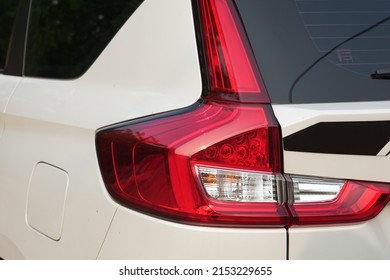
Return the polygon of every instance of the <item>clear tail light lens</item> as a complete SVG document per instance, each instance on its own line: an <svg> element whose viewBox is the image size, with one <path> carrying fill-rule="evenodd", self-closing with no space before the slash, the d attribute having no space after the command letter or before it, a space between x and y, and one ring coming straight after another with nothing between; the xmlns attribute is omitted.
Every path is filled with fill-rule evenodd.
<svg viewBox="0 0 390 280"><path fill-rule="evenodd" d="M277 191L277 179L281 180L274 174L268 174L260 172L249 171L231 170L212 167L199 166L195 166L201 182L206 191L207 195L216 200L225 201L250 202L278 202Z"/></svg>
<svg viewBox="0 0 390 280"><path fill-rule="evenodd" d="M301 177L291 176L289 181L291 182L291 188L293 191L293 201L296 203L310 203L326 201L331 201L335 199L339 193L343 186L345 182L341 180L319 179L307 177Z"/></svg>

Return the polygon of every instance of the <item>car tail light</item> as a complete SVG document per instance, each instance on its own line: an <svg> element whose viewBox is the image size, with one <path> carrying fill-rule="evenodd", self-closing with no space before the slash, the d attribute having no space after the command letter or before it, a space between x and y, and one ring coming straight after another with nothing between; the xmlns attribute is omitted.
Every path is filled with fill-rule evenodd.
<svg viewBox="0 0 390 280"><path fill-rule="evenodd" d="M97 147L100 165L105 183L111 195L126 206L168 219L178 220L190 223L218 225L223 224L255 226L283 226L287 224L287 211L279 202L278 198L281 194L280 167L280 151L279 142L269 144L276 139L280 139L279 130L271 114L268 105L254 106L235 104L227 104L205 101L176 114L141 120L137 122L130 122L123 126L102 131L97 134Z"/></svg>
<svg viewBox="0 0 390 280"><path fill-rule="evenodd" d="M200 30L206 62L203 75L207 75L202 100L197 104L180 112L143 119L120 126L100 131L97 135L97 148L100 166L105 183L111 195L126 206L165 218L200 224L204 223L215 225L224 224L254 226L284 226L288 223L287 210L280 202L283 192L281 181L280 137L279 128L272 114L270 106L266 104L269 100L254 60L232 0L202 0L197 7L200 15Z"/></svg>
<svg viewBox="0 0 390 280"><path fill-rule="evenodd" d="M389 184L352 181L344 181L336 180L293 177L290 177L289 183L290 198L290 202L288 207L291 214L291 225L335 224L344 223L362 222L374 218L387 205L390 199L390 188Z"/></svg>
<svg viewBox="0 0 390 280"><path fill-rule="evenodd" d="M282 227L313 224L332 224L364 221L377 215L390 199L390 185L373 183L344 181L286 175L282 175L281 144L280 129L273 115L266 89L263 83L234 2L230 0L194 0L199 46L204 88L203 94L199 102L187 108L123 123L100 130L96 137L97 154L103 179L111 196L126 207L166 219L193 224L256 227Z"/></svg>
<svg viewBox="0 0 390 280"><path fill-rule="evenodd" d="M209 99L218 99L252 103L269 103L269 98L256 63L255 59L238 13L233 0L201 0L199 1L194 1L194 6L198 12L200 24L198 32L202 35L200 41L201 49L204 50L205 66L205 75L208 82L207 95Z"/></svg>

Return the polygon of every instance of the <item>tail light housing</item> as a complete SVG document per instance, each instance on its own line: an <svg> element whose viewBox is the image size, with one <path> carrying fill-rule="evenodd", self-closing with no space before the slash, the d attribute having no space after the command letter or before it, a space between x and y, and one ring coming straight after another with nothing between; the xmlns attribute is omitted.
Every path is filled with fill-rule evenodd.
<svg viewBox="0 0 390 280"><path fill-rule="evenodd" d="M165 219L193 224L219 226L274 227L315 224L333 224L363 221L372 218L380 212L390 199L390 186L379 184L282 175L281 138L279 126L273 115L268 95L233 0L193 0L204 88L199 102L187 108L172 112L139 119L101 129L96 136L97 153L103 180L111 196L126 207Z"/></svg>
<svg viewBox="0 0 390 280"><path fill-rule="evenodd" d="M214 225L283 226L287 224L288 211L279 202L278 196L282 193L280 173L280 150L279 141L273 143L276 139L280 139L279 130L268 105L252 106L237 104L224 104L211 101L203 101L182 112L128 123L126 125L101 131L97 136L97 147L100 165L105 183L111 195L125 206L168 219L191 223Z"/></svg>

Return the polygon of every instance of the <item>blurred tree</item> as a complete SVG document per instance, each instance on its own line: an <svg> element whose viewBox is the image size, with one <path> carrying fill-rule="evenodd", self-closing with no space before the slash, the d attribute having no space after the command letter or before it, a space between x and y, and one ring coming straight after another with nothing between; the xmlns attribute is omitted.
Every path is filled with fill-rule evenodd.
<svg viewBox="0 0 390 280"><path fill-rule="evenodd" d="M110 1L104 0L34 0L31 11L27 45L25 74L29 76L34 76L60 78L75 78L83 74L103 50L119 29L142 2L142 0L114 0Z"/></svg>
<svg viewBox="0 0 390 280"><path fill-rule="evenodd" d="M0 69L3 69L5 62L8 45L12 29L13 23L15 17L18 4L19 0L0 0Z"/></svg>

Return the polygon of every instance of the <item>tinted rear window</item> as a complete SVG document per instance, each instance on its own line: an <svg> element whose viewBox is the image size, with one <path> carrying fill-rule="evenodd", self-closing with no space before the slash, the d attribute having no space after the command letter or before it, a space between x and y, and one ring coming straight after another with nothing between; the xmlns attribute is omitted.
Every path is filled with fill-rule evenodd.
<svg viewBox="0 0 390 280"><path fill-rule="evenodd" d="M34 0L32 5L28 35L26 55L25 75L37 77L62 78L75 78L83 74L92 64L122 26L143 1L141 0L114 0L110 1L104 0Z"/></svg>
<svg viewBox="0 0 390 280"><path fill-rule="evenodd" d="M370 75L380 69L390 68L390 1L386 0L377 1L369 0L286 0L276 1L236 0L237 4L271 98L274 103L304 103L370 101L390 100L390 80L373 80Z"/></svg>
<svg viewBox="0 0 390 280"><path fill-rule="evenodd" d="M351 37L385 19L385 22L344 44L331 53L327 58L333 63L346 69L369 76L380 68L390 68L390 21L387 20L390 15L390 1L375 1L371 0L361 1L308 1L296 0L297 7L310 37L320 53L325 54L334 47Z"/></svg>

